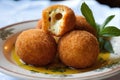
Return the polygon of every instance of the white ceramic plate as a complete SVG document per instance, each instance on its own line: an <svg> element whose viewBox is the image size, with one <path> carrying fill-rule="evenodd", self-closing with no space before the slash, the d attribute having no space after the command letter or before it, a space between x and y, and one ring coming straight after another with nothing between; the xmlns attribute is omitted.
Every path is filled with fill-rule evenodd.
<svg viewBox="0 0 120 80"><path fill-rule="evenodd" d="M109 63L107 65L97 69L90 71L82 73L72 74L64 75L60 75L54 74L56 75L50 74L36 73L32 73L31 71L23 69L16 65L12 63L11 58L10 60L9 55L7 56L4 55L12 53L11 52L11 48L14 44L15 40L10 41L10 37L16 37L15 34L24 30L32 28L35 28L36 23L37 25L37 20L33 20L31 21L27 21L18 23L11 25L8 26L0 29L0 72L2 72L9 75L16 77L28 79L47 80L78 80L87 79L91 80L96 79L94 80L99 79L101 79L109 77L114 75L120 72L120 49L119 51L120 46L116 45L119 44L120 44L120 37L113 38L111 41L113 45L115 52L115 53L110 55Z"/></svg>

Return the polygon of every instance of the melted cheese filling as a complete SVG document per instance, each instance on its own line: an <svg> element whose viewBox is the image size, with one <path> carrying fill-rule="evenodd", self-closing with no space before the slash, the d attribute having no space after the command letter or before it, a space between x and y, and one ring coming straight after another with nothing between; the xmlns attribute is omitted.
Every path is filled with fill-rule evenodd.
<svg viewBox="0 0 120 80"><path fill-rule="evenodd" d="M50 22L49 30L56 34L58 34L61 30L61 26L63 26L63 20L64 22L63 18L66 13L66 12L60 9L55 9L57 10L54 10L49 14ZM59 19L58 20L55 16L58 14L59 14L59 13L63 16Z"/></svg>

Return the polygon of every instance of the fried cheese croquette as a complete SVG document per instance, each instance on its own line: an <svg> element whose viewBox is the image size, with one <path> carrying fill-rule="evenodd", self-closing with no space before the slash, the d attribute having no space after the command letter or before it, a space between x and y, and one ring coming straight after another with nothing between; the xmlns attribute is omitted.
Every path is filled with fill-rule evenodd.
<svg viewBox="0 0 120 80"><path fill-rule="evenodd" d="M80 16L76 15L76 22L75 29L80 30L84 30L89 32L96 36L96 32L94 28L89 24L83 16Z"/></svg>
<svg viewBox="0 0 120 80"><path fill-rule="evenodd" d="M39 29L28 29L30 30L23 31L18 37L16 41L15 48L15 50L17 54L21 59L21 60L27 64L33 65L36 66L43 66L48 64L52 61L53 61L54 58L56 54L56 43L53 37L51 36Z"/></svg>
<svg viewBox="0 0 120 80"><path fill-rule="evenodd" d="M36 29L42 29L42 19L40 19L37 24Z"/></svg>
<svg viewBox="0 0 120 80"><path fill-rule="evenodd" d="M99 53L99 45L97 40L95 36L90 33L86 31L85 31L75 30L77 31L73 31L64 35L60 40L58 44L58 50L59 56L61 60L65 65L75 68L84 68L92 66L96 61Z"/></svg>
<svg viewBox="0 0 120 80"><path fill-rule="evenodd" d="M51 6L43 10L42 15L42 29L46 32L50 33L56 36L61 36L65 34L67 32L73 29L75 25L76 19L75 15L72 9L66 6L62 5L55 5Z"/></svg>

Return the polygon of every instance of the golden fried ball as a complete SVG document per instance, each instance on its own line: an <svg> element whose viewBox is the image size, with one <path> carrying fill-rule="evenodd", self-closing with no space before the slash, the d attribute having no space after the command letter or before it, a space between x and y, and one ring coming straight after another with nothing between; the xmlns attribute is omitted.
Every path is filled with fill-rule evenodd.
<svg viewBox="0 0 120 80"><path fill-rule="evenodd" d="M92 66L96 61L98 56L99 50L99 45L97 40L95 36L90 33L86 31L75 30L77 31L73 31L69 33L68 33L61 38L58 44L58 48L59 56L62 62L68 66L70 66L74 68L84 68Z"/></svg>
<svg viewBox="0 0 120 80"><path fill-rule="evenodd" d="M74 29L75 24L76 20L75 14L74 13L72 9L64 5L53 5L48 7L42 11L42 29L46 32L50 33L56 36L60 36L59 37L63 35L67 32L72 31L70 30Z"/></svg>
<svg viewBox="0 0 120 80"><path fill-rule="evenodd" d="M18 36L18 37L16 41L15 48L17 55L27 64L33 65L36 66L43 66L48 64L52 61L53 61L54 58L56 54L56 43L53 37L47 34L41 30L39 29L32 29L24 31Z"/></svg>
<svg viewBox="0 0 120 80"><path fill-rule="evenodd" d="M76 15L76 22L75 29L80 30L84 30L89 32L96 36L96 32L94 28L89 24L83 16L80 16Z"/></svg>

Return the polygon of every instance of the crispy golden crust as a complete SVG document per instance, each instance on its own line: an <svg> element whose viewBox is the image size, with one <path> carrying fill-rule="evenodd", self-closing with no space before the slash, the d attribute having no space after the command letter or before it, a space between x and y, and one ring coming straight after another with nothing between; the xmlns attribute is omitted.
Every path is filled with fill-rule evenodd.
<svg viewBox="0 0 120 80"><path fill-rule="evenodd" d="M75 29L80 30L84 30L89 32L96 36L96 32L94 28L89 24L83 16L78 16L77 14L76 18L76 22Z"/></svg>
<svg viewBox="0 0 120 80"><path fill-rule="evenodd" d="M94 36L90 33L86 31L82 31L78 30L77 31L73 31L69 33L68 33L61 38L58 44L58 48L59 56L62 62L68 66L70 66L76 68L84 68L92 66L96 61L99 53L99 45L97 40L95 36Z"/></svg>
<svg viewBox="0 0 120 80"><path fill-rule="evenodd" d="M43 10L42 15L43 22L42 23L42 27L43 25L42 29L46 32L48 32L56 36L61 36L65 34L67 32L73 29L75 25L76 20L74 12L73 13L72 9L68 8L67 6L61 5L55 5L51 6Z"/></svg>
<svg viewBox="0 0 120 80"><path fill-rule="evenodd" d="M29 64L37 66L42 66L46 65L51 62L54 58L56 53L56 44L54 38L42 31L43 30L37 29L31 29L29 30L23 31L18 37L15 45L15 49L19 57L27 64Z"/></svg>
<svg viewBox="0 0 120 80"><path fill-rule="evenodd" d="M40 19L37 24L36 29L42 29L42 19Z"/></svg>

